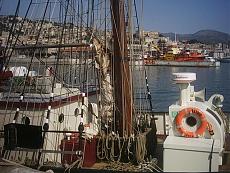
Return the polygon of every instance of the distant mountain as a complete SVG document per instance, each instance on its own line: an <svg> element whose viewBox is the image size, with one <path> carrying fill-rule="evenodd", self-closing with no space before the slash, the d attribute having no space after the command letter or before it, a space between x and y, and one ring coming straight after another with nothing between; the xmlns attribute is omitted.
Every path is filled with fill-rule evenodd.
<svg viewBox="0 0 230 173"><path fill-rule="evenodd" d="M215 43L226 43L230 42L230 35L226 33L221 32L213 30L201 30L193 34L177 34L177 40L184 41L197 41L202 43L206 43L210 44ZM173 33L161 33L163 36L168 37L172 40L174 40L175 36L175 34Z"/></svg>

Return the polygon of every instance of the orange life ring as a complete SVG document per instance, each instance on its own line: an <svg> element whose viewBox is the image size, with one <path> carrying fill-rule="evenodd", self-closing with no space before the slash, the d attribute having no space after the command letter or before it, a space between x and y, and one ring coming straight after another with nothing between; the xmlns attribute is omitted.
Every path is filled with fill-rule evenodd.
<svg viewBox="0 0 230 173"><path fill-rule="evenodd" d="M176 125L178 131L182 136L191 138L198 137L198 136L203 134L205 131L207 127L207 123L208 124L204 113L200 110L196 108L184 108L186 109L182 109L176 117L175 119ZM201 124L197 130L195 132L189 131L183 128L182 123L184 117L189 114L190 113L196 114L199 118L201 122Z"/></svg>

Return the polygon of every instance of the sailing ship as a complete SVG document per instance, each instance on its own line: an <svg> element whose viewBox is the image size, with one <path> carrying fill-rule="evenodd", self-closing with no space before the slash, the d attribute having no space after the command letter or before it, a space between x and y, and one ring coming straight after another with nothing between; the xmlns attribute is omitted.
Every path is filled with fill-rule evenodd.
<svg viewBox="0 0 230 173"><path fill-rule="evenodd" d="M19 0L16 6L15 14L10 17L11 25L7 28L9 31L1 57L0 87L1 93L0 103L1 127L2 136L1 141L1 152L3 159L9 160L41 170L52 167L58 167L64 170L86 167L92 167L98 158L102 161L117 161L137 163L143 163L147 160L155 165L154 154L156 143L156 129L154 115L142 113L143 108L148 109L152 113L151 95L148 88L146 72L143 67L139 69L137 74L143 76L139 80L139 85L145 84L146 88L142 91L138 90L144 100L136 102L134 96L138 86L134 86L132 72L133 72L132 59L134 55L132 46L134 32L141 33L140 27L134 27L133 12L136 2L132 0L127 1L121 0L109 1L99 0L77 1L71 0L51 1L31 0L28 5L23 17L19 17L19 9L24 5ZM141 169L153 169L151 164ZM147 139L148 135L152 137Z"/></svg>
<svg viewBox="0 0 230 173"><path fill-rule="evenodd" d="M22 165L45 171L50 169L56 172L75 172L87 169L125 171L163 171L157 166L156 151L157 142L156 135L158 129L156 115L153 110L146 69L142 62L137 64L132 59L144 60L136 57L143 57L141 48L133 50L138 41L141 46L142 34L137 17L137 8L135 0L90 0L86 1L78 0L61 0L55 1L45 0L30 0L23 17L19 17L20 7L26 7L19 0L16 5L15 14L7 19L12 24L4 28L9 31L1 49L0 92L1 153L3 161L16 165ZM218 171L218 166L223 164L226 152L229 123L221 109L223 100L223 95L214 95L206 102L203 92L195 92L190 83L196 79L196 75L192 73L175 73L175 81L179 86L181 93L178 103L169 106L168 127L168 133L163 144L163 153L164 171L206 171ZM134 15L137 20L132 20ZM185 160L184 155L188 156Z"/></svg>

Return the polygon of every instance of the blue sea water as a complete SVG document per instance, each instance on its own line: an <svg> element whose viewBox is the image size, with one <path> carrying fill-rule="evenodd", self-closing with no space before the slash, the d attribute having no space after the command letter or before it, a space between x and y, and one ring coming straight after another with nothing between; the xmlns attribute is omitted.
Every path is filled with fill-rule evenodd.
<svg viewBox="0 0 230 173"><path fill-rule="evenodd" d="M206 100L208 100L211 95L216 94L222 94L224 97L223 110L230 113L230 63L221 63L220 67L180 67L158 66L147 66L146 69L148 77L149 88L151 92L152 100L154 111L158 112L164 111L168 111L168 107L179 99L179 89L177 85L173 81L174 76L171 74L177 72L194 72L197 76L197 80L190 84L195 86L195 91L198 91L206 87Z"/></svg>

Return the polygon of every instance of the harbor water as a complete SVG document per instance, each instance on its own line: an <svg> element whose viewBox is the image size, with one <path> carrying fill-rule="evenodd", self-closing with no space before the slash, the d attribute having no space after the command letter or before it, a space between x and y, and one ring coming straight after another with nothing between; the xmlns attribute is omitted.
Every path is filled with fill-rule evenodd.
<svg viewBox="0 0 230 173"><path fill-rule="evenodd" d="M161 66L147 66L146 69L148 77L148 82L152 98L152 102L154 110L154 112L168 112L168 107L179 99L179 89L177 85L173 81L174 76L171 74L178 72L194 72L197 76L197 80L190 84L195 86L195 91L199 91L206 87L206 101L212 94L221 94L224 96L223 109L226 112L230 112L230 63L221 63L220 67L183 67Z"/></svg>
<svg viewBox="0 0 230 173"><path fill-rule="evenodd" d="M187 67L165 66L145 66L146 71L148 79L149 88L151 93L152 101L153 108L155 112L168 112L168 107L176 102L179 98L179 89L177 85L173 81L174 76L171 74L178 72L194 72L197 76L197 80L191 83L191 84L195 86L195 91L199 91L206 87L206 101L212 94L222 94L224 97L223 107L224 111L230 112L230 63L221 63L220 67ZM79 66L71 67L70 71L70 65L64 65L61 69L59 76L64 78L65 83L69 84L73 84L73 77L77 79L74 84L79 86L80 81L79 76L83 76L84 70L83 68L79 68ZM137 85L139 89L142 88L139 92L143 93L146 88L143 81L145 80L143 74L143 70L138 64L134 71L135 80L133 82ZM92 67L87 72L88 85L90 85L95 77L93 74ZM41 68L39 72L36 65L31 69L40 74L45 73L45 67L38 66ZM28 64L21 62L19 66L24 66L28 68ZM137 96L136 99L141 98L141 96ZM141 73L139 71L141 68Z"/></svg>

